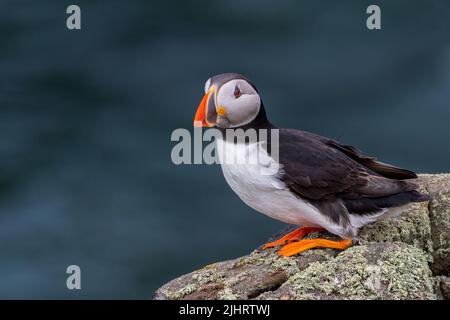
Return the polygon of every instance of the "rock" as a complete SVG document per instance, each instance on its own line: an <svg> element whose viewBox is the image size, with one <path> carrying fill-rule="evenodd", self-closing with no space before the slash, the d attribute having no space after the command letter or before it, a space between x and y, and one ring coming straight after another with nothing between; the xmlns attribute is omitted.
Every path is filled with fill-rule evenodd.
<svg viewBox="0 0 450 320"><path fill-rule="evenodd" d="M423 188L434 198L429 204L430 225L431 233L431 238L433 246L433 263L431 264L431 268L434 274L448 275L450 271L450 179L448 174L443 174L439 175L425 175L421 177Z"/></svg>
<svg viewBox="0 0 450 320"><path fill-rule="evenodd" d="M420 249L429 254L433 253L433 243L431 239L431 232L430 219L427 202L411 204L402 214L399 218L389 219L383 220L373 224L362 227L359 232L359 237L362 241L362 243L379 242L393 242L398 241L412 245Z"/></svg>
<svg viewBox="0 0 450 320"><path fill-rule="evenodd" d="M450 260L449 256L450 232L450 173L438 175L421 175L418 181L422 191L430 194L433 198L432 202L414 204L405 210L400 217L387 219L362 228L360 232L360 243L344 251L329 249L313 249L293 257L282 257L273 249L263 251L258 249L246 256L232 260L215 263L170 281L155 292L154 299L341 299L428 299L449 298L449 282ZM318 237L317 232L310 237ZM322 236L331 237L330 233Z"/></svg>
<svg viewBox="0 0 450 320"><path fill-rule="evenodd" d="M450 300L450 278L448 277L443 277L441 281L440 286L443 298L447 300Z"/></svg>
<svg viewBox="0 0 450 320"><path fill-rule="evenodd" d="M282 269L273 268L269 265L263 264L247 264L239 259L208 265L202 269L187 275L185 275L170 282L156 292L155 299L203 299L207 300L216 299L251 299L256 297L266 290L274 290L281 286L289 277L288 272Z"/></svg>

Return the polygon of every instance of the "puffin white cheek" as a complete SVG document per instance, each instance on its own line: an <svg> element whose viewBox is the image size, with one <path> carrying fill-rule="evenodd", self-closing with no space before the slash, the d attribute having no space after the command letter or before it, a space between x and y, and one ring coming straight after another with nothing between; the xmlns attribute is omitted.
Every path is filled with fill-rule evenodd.
<svg viewBox="0 0 450 320"><path fill-rule="evenodd" d="M234 126L238 126L246 124L254 120L258 113L260 108L260 100L258 96L254 95L246 95L239 98L238 100L234 101L233 105L227 108L226 116L233 125Z"/></svg>

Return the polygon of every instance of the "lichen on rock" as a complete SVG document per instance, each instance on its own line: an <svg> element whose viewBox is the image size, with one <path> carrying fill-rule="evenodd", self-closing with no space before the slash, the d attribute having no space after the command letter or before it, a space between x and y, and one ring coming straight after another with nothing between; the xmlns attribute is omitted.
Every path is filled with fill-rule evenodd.
<svg viewBox="0 0 450 320"><path fill-rule="evenodd" d="M417 248L400 243L389 247L382 253L379 261L381 269L381 282L387 283L386 294L383 298L402 299L436 299L436 290L434 283L433 275L428 265L427 257L425 253Z"/></svg>
<svg viewBox="0 0 450 320"><path fill-rule="evenodd" d="M434 251L433 256L434 261L432 265L432 270L437 274L448 274L450 267L450 192L440 192L435 194L429 206L430 210L431 224L433 247Z"/></svg>
<svg viewBox="0 0 450 320"><path fill-rule="evenodd" d="M431 240L431 233L430 220L427 202L417 203L409 205L403 213L399 217L394 217L379 221L376 223L367 225L362 228L359 233L359 237L365 242L393 242L398 241L409 244L421 249L430 254L433 250L433 244Z"/></svg>
<svg viewBox="0 0 450 320"><path fill-rule="evenodd" d="M289 296L293 299L304 299L312 296L321 299L435 299L433 278L428 266L426 255L419 249L403 243L381 244L374 244L355 246L339 254L336 258L321 262L314 262L309 267L293 276L275 292L267 293L263 298L278 298Z"/></svg>
<svg viewBox="0 0 450 320"><path fill-rule="evenodd" d="M447 300L450 300L450 277L442 277L438 280L440 286L442 297Z"/></svg>

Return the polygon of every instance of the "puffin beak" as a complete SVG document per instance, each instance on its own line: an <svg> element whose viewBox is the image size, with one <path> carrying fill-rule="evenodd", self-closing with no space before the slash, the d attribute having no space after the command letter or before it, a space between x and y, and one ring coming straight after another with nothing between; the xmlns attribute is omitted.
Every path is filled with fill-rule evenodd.
<svg viewBox="0 0 450 320"><path fill-rule="evenodd" d="M194 120L194 127L211 127L215 125L216 122L208 122L207 117L211 120L211 118L216 119L217 116L214 99L215 97L215 87L212 85L201 101L196 112Z"/></svg>

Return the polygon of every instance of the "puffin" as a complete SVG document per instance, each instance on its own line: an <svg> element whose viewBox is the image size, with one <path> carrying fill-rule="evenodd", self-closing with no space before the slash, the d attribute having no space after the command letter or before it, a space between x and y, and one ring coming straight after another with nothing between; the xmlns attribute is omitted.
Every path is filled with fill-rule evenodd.
<svg viewBox="0 0 450 320"><path fill-rule="evenodd" d="M415 172L378 161L375 157L367 156L354 147L320 135L304 131L277 127L268 120L262 99L254 84L246 77L237 73L224 73L209 78L205 84L205 94L195 114L194 127L214 127L223 133L216 138L221 167L226 181L243 202L255 210L272 218L297 227L295 230L274 241L263 244L262 249L279 247L278 253L283 256L292 256L313 248L332 248L342 250L349 248L357 241L358 230L365 225L380 220L399 215L409 203L430 201L429 195L417 191L418 185L413 182L418 176ZM227 139L225 132L229 130L244 132L251 129L260 132L277 130L277 157L274 157L274 142L271 134L258 134L256 141ZM222 161L225 154L228 159L237 156L256 156L262 161ZM327 231L336 236L332 239L307 237L311 232ZM269 173L260 169L277 164L279 169Z"/></svg>

